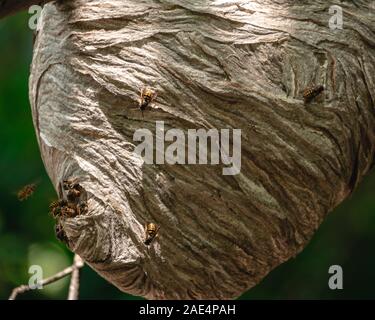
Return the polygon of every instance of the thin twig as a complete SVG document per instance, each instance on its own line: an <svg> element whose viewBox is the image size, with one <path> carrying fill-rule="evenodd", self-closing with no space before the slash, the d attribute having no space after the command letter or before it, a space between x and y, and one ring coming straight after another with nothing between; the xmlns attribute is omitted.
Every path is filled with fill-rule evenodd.
<svg viewBox="0 0 375 320"><path fill-rule="evenodd" d="M79 285L80 269L84 264L83 260L76 254L74 257L73 268L70 285L69 288L68 300L78 300L79 290Z"/></svg>
<svg viewBox="0 0 375 320"><path fill-rule="evenodd" d="M83 261L79 257L80 261L76 261L76 256L78 255L75 255L74 261L72 266L68 267L62 271L48 278L42 280L34 286L39 287L40 285L44 286L55 282L65 277L73 272L73 271L78 270L84 265ZM9 300L15 300L15 299L19 293L20 294L28 291L33 290L30 286L31 285L21 285L13 290L9 298Z"/></svg>

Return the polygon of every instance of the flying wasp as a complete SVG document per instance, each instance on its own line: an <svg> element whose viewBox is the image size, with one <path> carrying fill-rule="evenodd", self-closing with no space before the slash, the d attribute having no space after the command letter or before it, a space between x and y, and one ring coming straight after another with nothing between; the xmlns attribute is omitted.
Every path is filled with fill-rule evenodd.
<svg viewBox="0 0 375 320"><path fill-rule="evenodd" d="M315 98L322 92L325 90L324 86L322 85L316 85L318 86L309 87L305 88L303 92L304 103L307 104L309 103Z"/></svg>
<svg viewBox="0 0 375 320"><path fill-rule="evenodd" d="M145 235L146 237L144 243L145 245L149 246L158 234L160 227L161 226L158 226L153 223L149 223L145 225Z"/></svg>
<svg viewBox="0 0 375 320"><path fill-rule="evenodd" d="M27 185L26 185L21 189L17 192L17 197L19 201L23 201L30 197L35 191L38 184L36 183L32 183Z"/></svg>
<svg viewBox="0 0 375 320"><path fill-rule="evenodd" d="M143 111L149 106L151 102L155 100L157 96L157 92L152 90L149 88L142 88L140 94L139 104L139 108L142 112L142 116L143 115Z"/></svg>

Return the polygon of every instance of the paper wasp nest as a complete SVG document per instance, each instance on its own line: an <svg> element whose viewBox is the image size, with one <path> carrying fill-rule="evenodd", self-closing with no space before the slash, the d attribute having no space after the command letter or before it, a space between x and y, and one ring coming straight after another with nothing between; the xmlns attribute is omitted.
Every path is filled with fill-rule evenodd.
<svg viewBox="0 0 375 320"><path fill-rule="evenodd" d="M167 299L235 298L259 282L268 272L303 249L328 212L349 195L373 164L374 148L375 17L369 14L368 1L358 1L358 6L344 1L344 29L329 30L329 4L321 1L221 1L161 0L93 1L75 0L49 3L44 7L35 44L30 81L30 96L35 126L45 166L56 188L63 179L76 178L87 193L88 212L62 221L71 248L102 276L123 291L148 298ZM192 165L146 164L135 152L134 132L141 127L155 132L155 121L164 121L165 129L242 129L241 170L238 175L222 175L223 164ZM145 86L152 88L159 94L153 104L142 113L138 107L139 91ZM146 247L144 225L148 221L160 226L159 237ZM304 103L303 90L311 84L324 86L325 90L308 104Z"/></svg>

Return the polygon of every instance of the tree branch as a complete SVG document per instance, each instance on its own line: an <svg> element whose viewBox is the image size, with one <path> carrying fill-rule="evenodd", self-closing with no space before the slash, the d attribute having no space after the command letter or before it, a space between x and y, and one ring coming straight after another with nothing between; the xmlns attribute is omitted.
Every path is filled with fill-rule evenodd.
<svg viewBox="0 0 375 320"><path fill-rule="evenodd" d="M12 15L20 11L25 10L31 6L32 5L42 5L46 3L52 1L50 0L0 0L0 19L4 17Z"/></svg>
<svg viewBox="0 0 375 320"><path fill-rule="evenodd" d="M79 292L79 285L80 269L84 264L83 260L76 254L74 257L73 268L70 285L69 288L68 300L78 300Z"/></svg>
<svg viewBox="0 0 375 320"><path fill-rule="evenodd" d="M79 279L79 275L77 278L77 274L80 268L82 268L84 264L81 258L77 255L75 255L73 265L54 275L48 278L44 279L39 283L35 286L41 285L44 286L55 282L63 278L72 273L72 278L69 290L69 295L68 300L75 300L70 298L72 294L72 297L78 297L78 289L79 287L77 283ZM31 290L34 290L28 285L21 285L13 290L8 300L15 300L18 294L21 294ZM72 286L72 281L74 283ZM75 292L75 295L72 293Z"/></svg>

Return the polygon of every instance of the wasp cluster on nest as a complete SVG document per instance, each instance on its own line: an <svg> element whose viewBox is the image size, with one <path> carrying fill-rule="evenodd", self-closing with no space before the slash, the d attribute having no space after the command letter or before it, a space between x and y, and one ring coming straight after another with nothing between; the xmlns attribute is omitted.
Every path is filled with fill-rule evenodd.
<svg viewBox="0 0 375 320"><path fill-rule="evenodd" d="M61 192L62 198L50 204L50 212L52 216L56 219L55 232L57 238L64 243L68 243L68 239L62 225L61 221L66 218L71 218L87 213L88 208L87 205L87 198L86 193L83 187L78 183L74 180L63 180L62 184Z"/></svg>

